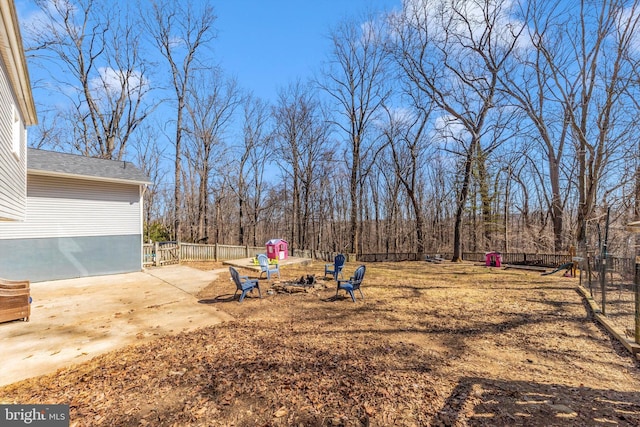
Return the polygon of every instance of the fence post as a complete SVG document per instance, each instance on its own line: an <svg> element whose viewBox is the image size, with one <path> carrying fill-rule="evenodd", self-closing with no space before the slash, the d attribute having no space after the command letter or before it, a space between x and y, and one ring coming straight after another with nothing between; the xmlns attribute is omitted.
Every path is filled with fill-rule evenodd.
<svg viewBox="0 0 640 427"><path fill-rule="evenodd" d="M153 259L154 263L154 266L158 266L161 265L161 259L160 261L161 253L159 250L159 242L155 241L157 242L154 242L154 255Z"/></svg>
<svg viewBox="0 0 640 427"><path fill-rule="evenodd" d="M218 262L218 244L216 241L214 248L214 258L215 262Z"/></svg>
<svg viewBox="0 0 640 427"><path fill-rule="evenodd" d="M601 311L603 316L606 316L606 268L607 264L606 259L606 255L601 257L600 279L601 295Z"/></svg>
<svg viewBox="0 0 640 427"><path fill-rule="evenodd" d="M610 213L610 207L608 207L607 210L605 226L604 238L601 250L601 258L602 263L601 276L602 302L602 314L606 317L606 281L607 263L607 259L609 256L607 248L608 242L609 225Z"/></svg>

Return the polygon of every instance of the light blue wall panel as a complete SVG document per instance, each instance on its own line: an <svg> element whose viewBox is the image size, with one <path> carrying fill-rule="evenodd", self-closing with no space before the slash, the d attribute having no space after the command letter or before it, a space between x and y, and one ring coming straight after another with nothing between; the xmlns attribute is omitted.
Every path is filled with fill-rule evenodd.
<svg viewBox="0 0 640 427"><path fill-rule="evenodd" d="M123 235L121 236L71 237L32 239L20 239L0 240L0 277L15 280L29 280L33 282L141 271L141 235Z"/></svg>

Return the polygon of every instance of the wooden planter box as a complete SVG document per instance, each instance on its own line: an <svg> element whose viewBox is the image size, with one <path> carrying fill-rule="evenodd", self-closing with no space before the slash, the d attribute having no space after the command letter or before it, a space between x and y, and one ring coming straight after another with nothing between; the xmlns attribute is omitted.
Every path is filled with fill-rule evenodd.
<svg viewBox="0 0 640 427"><path fill-rule="evenodd" d="M0 322L4 322L21 319L28 322L30 315L30 281L16 281L0 279Z"/></svg>

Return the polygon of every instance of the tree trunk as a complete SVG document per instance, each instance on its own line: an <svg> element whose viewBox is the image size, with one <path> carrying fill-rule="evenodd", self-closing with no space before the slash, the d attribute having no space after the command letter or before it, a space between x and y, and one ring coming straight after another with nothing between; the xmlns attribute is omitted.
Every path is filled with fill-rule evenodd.
<svg viewBox="0 0 640 427"><path fill-rule="evenodd" d="M176 242L181 240L181 234L180 230L182 210L182 190L181 177L182 173L181 166L181 157L182 153L181 150L182 118L183 106L179 105L177 113L176 135L175 148L175 153L174 166L175 170L174 179L175 186L174 187L174 234Z"/></svg>
<svg viewBox="0 0 640 427"><path fill-rule="evenodd" d="M353 158L350 179L350 199L351 203L350 210L350 236L349 249L350 253L354 254L358 254L358 242L359 238L358 231L358 183L360 163L360 149L359 151L360 143L360 139L358 135L353 135L353 147L352 154Z"/></svg>
<svg viewBox="0 0 640 427"><path fill-rule="evenodd" d="M550 168L549 173L550 180L552 191L552 195L551 216L553 224L554 244L554 249L556 253L560 253L563 249L563 241L562 237L563 231L563 217L564 215L562 203L560 196L559 167L558 162L550 158L550 163L552 167Z"/></svg>
<svg viewBox="0 0 640 427"><path fill-rule="evenodd" d="M197 241L200 242L208 243L207 229L208 225L207 217L208 213L208 167L203 172L203 173L200 179L200 185L198 197L198 226Z"/></svg>
<svg viewBox="0 0 640 427"><path fill-rule="evenodd" d="M462 221L467 200L471 176L472 164L472 157L473 149L467 153L467 157L465 161L463 181L457 202L454 226L454 244L452 262L462 262L462 242L461 238L462 228ZM476 143L475 139L471 148L474 148Z"/></svg>
<svg viewBox="0 0 640 427"><path fill-rule="evenodd" d="M478 183L481 206L482 221L483 229L482 249L486 251L490 251L494 250L493 234L495 229L494 219L492 213L492 196L490 193L489 177L487 172L485 155L482 151L482 147L478 143L476 160L478 173Z"/></svg>

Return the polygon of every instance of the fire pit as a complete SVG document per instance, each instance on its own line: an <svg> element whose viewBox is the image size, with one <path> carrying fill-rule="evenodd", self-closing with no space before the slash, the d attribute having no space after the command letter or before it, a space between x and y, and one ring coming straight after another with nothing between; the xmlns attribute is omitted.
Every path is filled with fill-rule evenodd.
<svg viewBox="0 0 640 427"><path fill-rule="evenodd" d="M301 277L297 282L293 282L299 286L313 286L316 284L316 280L315 275L307 275L305 276L301 276Z"/></svg>
<svg viewBox="0 0 640 427"><path fill-rule="evenodd" d="M315 275L307 275L299 277L300 279L293 281L288 281L284 282L276 283L272 285L272 289L276 292L281 293L307 293L322 289L326 289L328 287L325 284L319 283L316 279Z"/></svg>

